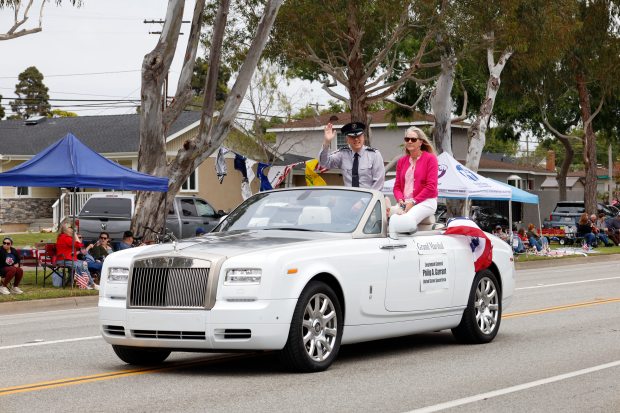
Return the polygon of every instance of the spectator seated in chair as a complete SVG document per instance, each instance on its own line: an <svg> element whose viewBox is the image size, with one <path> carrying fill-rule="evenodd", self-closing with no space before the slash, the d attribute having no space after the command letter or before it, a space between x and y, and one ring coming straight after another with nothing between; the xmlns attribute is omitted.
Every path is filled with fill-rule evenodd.
<svg viewBox="0 0 620 413"><path fill-rule="evenodd" d="M3 241L2 249L0 249L0 274L2 277L2 281L0 285L0 294L7 295L11 293L16 294L21 294L24 292L18 287L23 277L23 271L20 265L20 257L17 251L13 246L13 242L11 238L5 237ZM9 287L11 280L13 280L13 286Z"/></svg>
<svg viewBox="0 0 620 413"><path fill-rule="evenodd" d="M78 258L78 254L83 245L77 234L74 233L74 229L67 223L63 223L59 234L57 238L56 247L57 256L56 261L58 265L62 265L75 270L75 275L81 279L76 281L80 287L88 289L94 289L98 290L99 286L95 284L89 271L87 262ZM87 282L82 284L80 280L84 277L87 277Z"/></svg>
<svg viewBox="0 0 620 413"><path fill-rule="evenodd" d="M586 212L584 212L580 217L577 228L577 237L583 238L588 247L592 248L597 247L597 242L596 235L592 231L592 226L590 221Z"/></svg>
<svg viewBox="0 0 620 413"><path fill-rule="evenodd" d="M106 257L114 251L111 245L111 239L109 233L105 232L101 232L97 241L94 245L90 252L95 261L103 262Z"/></svg>
<svg viewBox="0 0 620 413"><path fill-rule="evenodd" d="M549 242L546 237L542 237L538 234L534 224L530 223L528 226L528 230L526 233L530 246L535 247L537 252L540 252L548 246Z"/></svg>
<svg viewBox="0 0 620 413"><path fill-rule="evenodd" d="M526 250L530 248L529 240L528 239L526 235L525 230L524 228L520 228L517 232L515 238L517 240L517 244L516 248L513 240L513 250L517 253L522 253L526 252Z"/></svg>
<svg viewBox="0 0 620 413"><path fill-rule="evenodd" d="M614 246L614 244L609 238L606 233L606 226L599 227L599 222L596 215L592 214L590 217L590 221L592 230L592 233L596 235L597 240L604 244L605 246L610 247ZM604 220L603 223L604 226Z"/></svg>

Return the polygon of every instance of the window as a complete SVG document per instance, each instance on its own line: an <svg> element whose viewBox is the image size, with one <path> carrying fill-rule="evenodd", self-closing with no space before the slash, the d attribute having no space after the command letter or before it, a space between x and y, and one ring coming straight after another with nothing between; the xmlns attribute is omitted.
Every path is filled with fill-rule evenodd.
<svg viewBox="0 0 620 413"><path fill-rule="evenodd" d="M19 196L23 196L27 197L30 196L30 191L29 187L16 187L16 195Z"/></svg>
<svg viewBox="0 0 620 413"><path fill-rule="evenodd" d="M183 184L181 188L181 191L188 192L193 191L197 191L197 181L196 170L194 170Z"/></svg>
<svg viewBox="0 0 620 413"><path fill-rule="evenodd" d="M197 212L198 216L203 217L214 217L215 215L215 210L207 203L203 200L201 199L195 199L195 205Z"/></svg>
<svg viewBox="0 0 620 413"><path fill-rule="evenodd" d="M515 187L519 189L522 189L522 183L523 181L521 177L517 175L512 175L507 178L507 184L511 186Z"/></svg>
<svg viewBox="0 0 620 413"><path fill-rule="evenodd" d="M382 230L382 210L380 202L377 202L375 206L364 227L363 232L365 234L380 234Z"/></svg>
<svg viewBox="0 0 620 413"><path fill-rule="evenodd" d="M195 204L193 199L181 199L181 215L185 217L190 216L196 217L197 215Z"/></svg>
<svg viewBox="0 0 620 413"><path fill-rule="evenodd" d="M337 134L336 140L337 138L337 149L344 148L342 147L347 147L348 145L346 138L346 136L339 132Z"/></svg>

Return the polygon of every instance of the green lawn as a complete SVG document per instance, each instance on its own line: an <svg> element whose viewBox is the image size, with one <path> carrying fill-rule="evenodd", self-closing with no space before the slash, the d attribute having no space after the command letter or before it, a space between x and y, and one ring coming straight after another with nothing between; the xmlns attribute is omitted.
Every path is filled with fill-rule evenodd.
<svg viewBox="0 0 620 413"><path fill-rule="evenodd" d="M15 247L20 248L22 247L33 246L37 243L42 242L55 242L57 237L57 233L38 233L34 232L32 233L4 233L0 234L3 237L9 237L13 239L13 243Z"/></svg>
<svg viewBox="0 0 620 413"><path fill-rule="evenodd" d="M15 301L20 301L40 299L68 297L97 295L99 291L93 290L82 290L76 287L56 288L51 285L51 277L47 279L45 287L43 287L43 279L42 272L39 268L38 281L38 285L35 281L35 271L24 271L24 277L19 287L24 291L24 294L18 295L0 295L0 303Z"/></svg>
<svg viewBox="0 0 620 413"><path fill-rule="evenodd" d="M563 259L564 258L576 257L576 255L556 256L543 256L523 254L515 255L515 262L521 262L543 260ZM592 253L586 253L590 256L595 256L615 254L620 254L620 246L616 246L612 247L603 247L595 248ZM551 244L551 250L560 250L566 248L576 248L576 245L571 246L567 246L555 244Z"/></svg>

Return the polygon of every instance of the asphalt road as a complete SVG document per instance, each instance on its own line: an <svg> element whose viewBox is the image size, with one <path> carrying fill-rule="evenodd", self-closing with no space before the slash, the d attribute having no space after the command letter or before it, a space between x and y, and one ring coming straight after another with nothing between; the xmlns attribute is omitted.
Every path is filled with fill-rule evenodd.
<svg viewBox="0 0 620 413"><path fill-rule="evenodd" d="M76 309L5 315L0 318L0 412L225 412L240 411L263 412L315 412L319 411L360 412L456 411L463 412L495 411L502 412L620 412L620 265L619 261L519 270L515 301L505 312L499 335L492 344L473 346L457 345L448 331L344 346L337 361L327 372L316 374L291 374L282 370L273 354L208 354L176 353L157 369L136 369L123 364L98 335L96 308L81 307Z"/></svg>

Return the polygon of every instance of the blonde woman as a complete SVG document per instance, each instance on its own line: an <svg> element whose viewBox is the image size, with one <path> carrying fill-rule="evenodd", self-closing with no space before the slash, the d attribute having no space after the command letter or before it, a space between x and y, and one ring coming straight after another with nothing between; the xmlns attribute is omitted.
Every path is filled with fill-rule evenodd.
<svg viewBox="0 0 620 413"><path fill-rule="evenodd" d="M397 204L390 209L391 224L398 228L402 226L407 226L411 229L415 229L420 222L436 212L438 191L437 187L438 179L438 163L435 151L428 138L422 130L413 126L407 129L404 139L405 145L405 154L397 163L395 184L393 191Z"/></svg>

